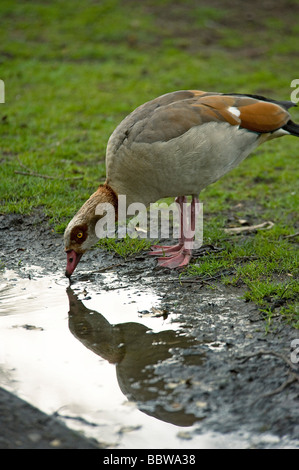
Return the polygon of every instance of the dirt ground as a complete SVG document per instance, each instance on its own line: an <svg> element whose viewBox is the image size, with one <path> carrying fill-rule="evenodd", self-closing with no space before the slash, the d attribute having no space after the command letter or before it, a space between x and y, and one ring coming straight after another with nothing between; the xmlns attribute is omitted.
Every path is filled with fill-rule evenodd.
<svg viewBox="0 0 299 470"><path fill-rule="evenodd" d="M73 281L77 285L88 280L93 292L101 288L101 275L113 266L118 278L109 286L113 289L127 285L151 286L162 295L161 311L164 315L175 314L180 326L180 336L176 337L170 353L157 349L157 357L146 363L148 374L145 378L138 376L140 390L144 390L153 378L153 394L139 393L127 387L121 390L130 400L134 400L142 411L161 420L182 426L197 423L197 432L216 431L224 434L232 432L255 433L261 438L253 447L299 447L299 402L298 365L291 363L291 341L298 337L298 332L282 322L279 318L273 318L273 329L266 335L264 320L256 306L241 299L242 291L236 288L228 288L216 282L206 285L195 282L179 282L178 273L156 267L156 261L142 253L124 260L116 255L96 249L91 251L83 257ZM37 210L33 216L12 215L0 215L1 247L1 259L6 268L13 269L22 275L24 266L36 265L42 267L44 275L64 272L65 260L62 237L51 230L46 218ZM53 441L59 448L96 447L96 443L87 441L66 428L53 417L48 417L6 392L0 391L0 448L53 448ZM135 332L134 348L142 352L142 337ZM145 359L132 365L130 373L134 377L134 369L145 367ZM34 439L35 434L46 436L35 444ZM125 382L120 379L123 371L119 368L120 386Z"/></svg>
<svg viewBox="0 0 299 470"><path fill-rule="evenodd" d="M91 440L86 439L82 436L70 430L53 417L47 415L5 390L0 388L0 448L4 449L96 449L100 446Z"/></svg>

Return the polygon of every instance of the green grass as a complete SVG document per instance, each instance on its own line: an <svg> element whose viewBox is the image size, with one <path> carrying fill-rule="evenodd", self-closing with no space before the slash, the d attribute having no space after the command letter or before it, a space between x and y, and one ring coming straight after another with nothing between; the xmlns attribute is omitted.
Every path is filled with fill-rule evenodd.
<svg viewBox="0 0 299 470"><path fill-rule="evenodd" d="M151 245L150 241L143 239L136 238L132 238L127 235L127 236L122 239L117 239L107 238L99 240L98 244L96 245L109 251L112 251L116 253L121 257L126 258L133 254L139 253L140 251L149 250Z"/></svg>
<svg viewBox="0 0 299 470"><path fill-rule="evenodd" d="M30 213L35 207L42 207L56 231L63 232L68 221L97 186L105 180L105 151L107 140L117 124L138 105L160 94L179 89L201 89L215 91L260 93L279 99L290 99L290 84L298 72L297 62L299 42L298 27L299 0L289 0L270 10L261 2L245 2L232 8L230 1L195 2L191 0L168 0L122 1L118 0L50 2L3 0L0 5L1 24L0 77L5 83L5 104L0 104L0 133L1 137L0 170L0 212ZM263 299L284 294L285 303L276 309L287 322L297 325L295 293L297 252L294 238L285 237L298 231L298 139L286 137L263 145L237 169L203 191L200 198L204 204L204 243L213 243L223 248L221 254L207 256L188 268L186 275L211 276L224 272L223 281L247 286L246 298L255 302L263 309L269 308L269 301ZM270 219L274 224L273 229L246 236L227 237L222 228L232 224L232 216L257 224ZM146 246L134 240L110 241L102 244L124 256ZM23 175L18 172L37 173L51 178ZM299 121L299 112L295 109L291 112L295 120ZM226 273L233 268L235 273L228 279Z"/></svg>
<svg viewBox="0 0 299 470"><path fill-rule="evenodd" d="M181 276L186 277L195 276L203 281L216 279L220 279L224 284L246 288L244 300L256 302L262 312L266 313L268 327L275 312L281 316L294 327L299 329L299 313L298 309L299 289L298 277L299 273L298 248L284 238L285 227L281 225L281 230L277 229L272 231L260 232L254 235L236 236L224 239L221 231L215 242L223 249L218 255L210 254L192 263ZM215 228L206 226L206 240L212 242L215 236Z"/></svg>

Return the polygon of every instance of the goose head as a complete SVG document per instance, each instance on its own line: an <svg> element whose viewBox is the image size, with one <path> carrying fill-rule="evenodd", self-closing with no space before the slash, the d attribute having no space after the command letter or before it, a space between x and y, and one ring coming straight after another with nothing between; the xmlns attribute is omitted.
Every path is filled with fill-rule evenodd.
<svg viewBox="0 0 299 470"><path fill-rule="evenodd" d="M117 208L117 194L107 185L105 184L100 186L96 192L92 194L88 200L83 205L69 223L64 234L64 240L65 250L67 257L67 263L65 275L70 278L84 253L92 247L99 239L96 233L96 225L98 221L104 215L103 213L99 214L97 208L99 204L112 204L115 209Z"/></svg>

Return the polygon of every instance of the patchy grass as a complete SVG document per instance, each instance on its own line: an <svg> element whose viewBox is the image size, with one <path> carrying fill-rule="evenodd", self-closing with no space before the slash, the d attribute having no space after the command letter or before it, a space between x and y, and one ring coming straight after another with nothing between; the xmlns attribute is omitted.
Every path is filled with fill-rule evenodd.
<svg viewBox="0 0 299 470"><path fill-rule="evenodd" d="M270 326L272 317L279 314L295 328L299 328L299 313L298 308L299 288L298 279L299 269L298 250L296 245L279 235L273 229L273 232L268 231L242 236L235 236L228 240L219 238L217 244L224 249L217 255L211 254L197 260L186 269L182 276L194 276L203 280L216 278L221 280L224 284L247 288L244 296L245 300L255 302L267 317L267 325ZM214 235L214 227L211 234Z"/></svg>
<svg viewBox="0 0 299 470"><path fill-rule="evenodd" d="M160 94L179 89L201 89L215 91L260 93L279 99L290 99L290 83L295 77L299 43L298 26L299 2L295 0L244 3L238 7L235 2L215 0L207 2L156 0L135 1L105 0L100 2L75 0L62 3L56 0L50 2L2 0L0 10L3 26L0 32L1 49L0 54L1 78L5 83L5 104L0 104L1 163L0 212L30 213L35 207L42 207L57 231L63 232L68 221L87 198L105 178L105 147L110 134L118 123L138 105ZM247 286L246 298L255 302L263 309L270 309L272 315L279 311L282 317L294 325L298 325L295 303L297 267L296 238L286 238L298 231L298 139L288 137L263 145L238 168L202 192L201 199L204 204L204 243L212 243L222 247L223 251L195 261L183 275L199 276L223 274L223 282ZM271 230L245 236L227 237L222 228L237 224L239 219L246 219L249 225L269 220L275 224ZM120 242L104 241L100 245L119 252L122 257L145 246L131 239ZM272 307L279 297L285 302L279 307ZM291 112L295 120L299 121L299 112L295 109ZM234 274L227 276L230 269Z"/></svg>
<svg viewBox="0 0 299 470"><path fill-rule="evenodd" d="M130 238L128 235L122 239L117 239L109 238L101 239L96 245L109 251L116 252L120 257L126 258L131 255L142 251L149 250L151 245L150 241L144 239L134 238Z"/></svg>

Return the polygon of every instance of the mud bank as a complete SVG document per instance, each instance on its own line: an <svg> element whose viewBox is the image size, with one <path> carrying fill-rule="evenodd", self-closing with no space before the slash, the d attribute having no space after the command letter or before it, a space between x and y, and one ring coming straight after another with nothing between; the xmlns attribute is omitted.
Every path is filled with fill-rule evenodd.
<svg viewBox="0 0 299 470"><path fill-rule="evenodd" d="M5 390L0 388L0 426L1 430L0 445L1 449L96 449L100 447L97 442L90 440L69 429L53 417L47 415Z"/></svg>
<svg viewBox="0 0 299 470"><path fill-rule="evenodd" d="M105 416L105 437L109 436L109 429L118 426L105 441L102 437L103 416L88 415L94 426L84 423L84 414L79 410L70 417L67 410L59 411L55 406L42 410L68 426L71 420L76 421L76 430L83 432L101 447L155 447L157 442L149 439L149 430L162 430L166 437L159 447L193 448L202 447L282 448L299 446L298 368L290 360L292 340L298 338L298 332L275 318L272 331L266 335L264 321L256 306L241 299L242 291L214 283L205 286L193 282L181 284L177 273L157 268L155 260L140 254L124 260L112 254L95 249L84 256L70 286L64 277L65 261L62 237L54 233L41 213L37 211L34 216L6 215L0 216L0 226L2 239L1 260L5 267L2 272L4 287L0 294L4 301L20 287L20 278L26 281L23 288L29 290L41 280L54 279L59 287L59 293L52 290L50 296L43 299L57 311L62 307L55 306L55 296L62 296L63 310L57 320L58 333L63 327L66 316L68 329L64 333L73 338L83 355L88 351L96 367L109 363L116 375L116 383L124 402L131 405L135 413L128 415L133 424L130 428L122 417L123 403L119 401L119 420ZM0 318L1 326L11 332L16 318L26 334L36 334L28 328L16 300L14 312L5 311L5 301ZM8 424L15 443L22 428L13 421ZM2 379L0 385L18 395L18 386L13 387L12 382ZM0 395L1 410L9 409L9 398L5 393ZM30 326L50 329L41 313L38 323ZM22 423L26 418L23 407L15 407ZM149 300L146 304L138 303L138 295ZM36 424L31 421L31 435L36 434ZM14 313L18 315L10 324L7 318ZM30 301L39 303L38 291ZM5 436L1 436L0 447L5 448ZM7 277L8 271L16 274ZM74 439L73 448L78 446Z"/></svg>

